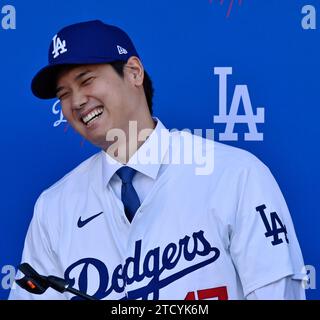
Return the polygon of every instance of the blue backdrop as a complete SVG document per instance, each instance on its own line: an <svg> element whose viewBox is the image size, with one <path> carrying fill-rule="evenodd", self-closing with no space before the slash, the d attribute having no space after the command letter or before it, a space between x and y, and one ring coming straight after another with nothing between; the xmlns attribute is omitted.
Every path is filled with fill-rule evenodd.
<svg viewBox="0 0 320 320"><path fill-rule="evenodd" d="M227 108L230 108L236 85L246 85L249 93L254 114L260 107L264 108L264 123L257 123L257 130L263 134L263 141L246 141L243 134L249 130L247 124L236 124L233 131L239 133L238 140L225 142L251 151L268 165L280 185L291 212L306 264L314 267L315 271L320 268L319 240L318 236L320 221L317 199L319 195L319 121L320 117L319 104L320 46L319 29L303 29L301 22L305 14L301 10L306 5L312 5L320 12L320 0L193 0L135 0L100 0L54 0L41 1L5 0L0 2L0 8L8 4L14 6L16 13L16 29L8 30L0 25L1 103L1 160L0 288L0 299L6 299L9 292L7 285L10 265L16 266L20 261L24 238L33 212L33 206L40 193L97 150L73 131L66 123L60 121L59 104L52 109L56 100L41 101L32 96L30 89L30 81L35 72L46 63L48 45L56 31L65 25L85 20L98 19L124 28L132 38L146 68L153 80L155 88L155 114L170 128L214 128L216 141L225 129L225 124L215 124L212 117L219 114L219 77L214 74L214 67L232 67L232 75L228 76ZM309 299L320 299L320 290L314 286L306 291ZM2 9L0 20L6 16ZM239 113L245 113L242 104Z"/></svg>

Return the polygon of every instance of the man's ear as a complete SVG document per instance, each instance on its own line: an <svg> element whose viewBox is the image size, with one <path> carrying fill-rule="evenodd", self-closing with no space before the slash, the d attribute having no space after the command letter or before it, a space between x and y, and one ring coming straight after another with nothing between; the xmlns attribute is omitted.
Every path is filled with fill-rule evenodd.
<svg viewBox="0 0 320 320"><path fill-rule="evenodd" d="M130 82L136 86L141 86L143 85L144 75L144 68L139 58L135 56L131 56L128 60L125 66L125 70L124 71Z"/></svg>

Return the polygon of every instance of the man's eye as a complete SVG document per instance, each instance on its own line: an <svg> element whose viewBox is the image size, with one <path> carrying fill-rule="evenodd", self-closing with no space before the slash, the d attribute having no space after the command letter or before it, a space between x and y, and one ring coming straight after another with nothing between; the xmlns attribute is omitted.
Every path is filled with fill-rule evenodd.
<svg viewBox="0 0 320 320"><path fill-rule="evenodd" d="M86 85L91 83L94 78L95 77L91 77L87 79L82 82L82 85Z"/></svg>
<svg viewBox="0 0 320 320"><path fill-rule="evenodd" d="M64 93L60 95L57 97L59 100L62 100L67 97L68 93Z"/></svg>

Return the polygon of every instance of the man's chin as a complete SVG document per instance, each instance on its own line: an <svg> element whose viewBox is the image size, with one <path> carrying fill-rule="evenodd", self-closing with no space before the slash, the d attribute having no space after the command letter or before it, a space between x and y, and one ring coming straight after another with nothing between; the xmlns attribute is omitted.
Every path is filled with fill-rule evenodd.
<svg viewBox="0 0 320 320"><path fill-rule="evenodd" d="M106 140L105 135L104 135L102 139L102 137L96 138L98 137L92 138L94 137L84 137L85 139L95 146L104 150L108 148L109 145Z"/></svg>

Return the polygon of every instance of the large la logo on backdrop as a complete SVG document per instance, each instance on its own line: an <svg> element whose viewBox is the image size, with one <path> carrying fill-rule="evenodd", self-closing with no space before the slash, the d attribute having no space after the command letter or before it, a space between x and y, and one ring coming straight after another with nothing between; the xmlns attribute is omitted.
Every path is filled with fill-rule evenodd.
<svg viewBox="0 0 320 320"><path fill-rule="evenodd" d="M214 116L214 123L225 123L226 127L225 132L219 134L219 140L224 141L238 141L238 133L234 132L234 128L235 124L247 124L248 126L249 132L244 134L244 140L249 141L263 141L263 133L257 131L256 123L264 123L264 108L257 108L255 115L253 109L251 102L247 85L236 85L234 91L229 113L227 111L227 76L232 74L232 67L214 67L214 73L219 76L219 115ZM238 114L242 102L245 114Z"/></svg>

